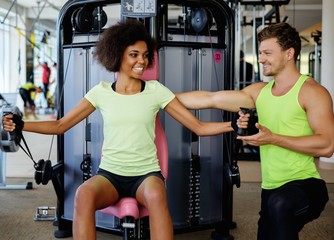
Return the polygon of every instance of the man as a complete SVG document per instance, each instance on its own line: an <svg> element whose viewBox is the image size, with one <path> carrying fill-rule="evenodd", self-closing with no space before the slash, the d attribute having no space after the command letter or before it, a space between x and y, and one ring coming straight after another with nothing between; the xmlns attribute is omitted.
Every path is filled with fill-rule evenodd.
<svg viewBox="0 0 334 240"><path fill-rule="evenodd" d="M251 145L260 146L262 181L262 188L260 218L258 222L258 240L298 240L298 233L305 224L319 217L325 207L328 197L326 185L319 175L314 162L314 157L332 157L334 149L334 120L332 99L328 91L313 79L298 72L296 65L296 61L301 49L301 43L298 32L287 23L279 23L268 26L258 34L259 46L259 61L263 66L263 72L265 76L272 76L273 80L267 83L261 82L252 84L240 91L228 91L208 92L204 91L181 93L176 96L187 107L191 109L215 108L231 111L238 111L239 107L256 108L259 122L255 124L260 133L249 136L238 136L237 138Z"/></svg>
<svg viewBox="0 0 334 240"><path fill-rule="evenodd" d="M29 118L29 114L28 110L29 108L30 112L34 118L35 120L39 120L39 117L36 115L35 110L35 103L31 95L33 94L40 93L43 91L41 87L36 87L32 82L28 82L24 84L19 88L19 93L24 103L24 118L27 119Z"/></svg>
<svg viewBox="0 0 334 240"><path fill-rule="evenodd" d="M43 88L44 92L43 93L46 101L47 103L47 96L49 89L49 83L51 72L51 70L49 66L48 65L48 61L47 63L46 61L39 65L43 68L42 78Z"/></svg>

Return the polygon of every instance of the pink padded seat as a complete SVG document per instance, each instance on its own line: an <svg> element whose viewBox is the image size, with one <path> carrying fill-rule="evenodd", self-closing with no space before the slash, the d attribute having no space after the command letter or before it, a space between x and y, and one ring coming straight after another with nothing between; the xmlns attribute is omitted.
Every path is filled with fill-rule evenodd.
<svg viewBox="0 0 334 240"><path fill-rule="evenodd" d="M130 216L135 219L142 218L148 216L148 212L146 208L138 203L135 198L126 197L121 199L115 204L101 210L100 211L104 213L109 214L121 219L125 217ZM167 140L158 115L156 117L155 135L156 134L155 142L157 149L157 154L159 161L160 166L163 175L165 179L167 179L168 173L168 149ZM154 62L152 67L147 69L142 76L142 80L158 80L159 76L158 65L158 57L156 52L155 55Z"/></svg>

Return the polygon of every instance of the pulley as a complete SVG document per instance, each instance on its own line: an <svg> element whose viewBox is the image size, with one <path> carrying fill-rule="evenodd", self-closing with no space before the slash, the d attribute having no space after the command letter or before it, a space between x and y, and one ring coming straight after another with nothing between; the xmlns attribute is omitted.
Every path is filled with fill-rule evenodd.
<svg viewBox="0 0 334 240"><path fill-rule="evenodd" d="M191 21L191 25L193 29L196 33L201 33L201 32L206 30L206 31L210 28L212 24L212 20L211 15L209 15L206 9L202 8L197 8L192 11Z"/></svg>
<svg viewBox="0 0 334 240"><path fill-rule="evenodd" d="M235 185L238 189L240 186L240 174L239 169L237 165L233 166L230 166L230 164L226 164L224 169L226 178L228 185L232 186Z"/></svg>

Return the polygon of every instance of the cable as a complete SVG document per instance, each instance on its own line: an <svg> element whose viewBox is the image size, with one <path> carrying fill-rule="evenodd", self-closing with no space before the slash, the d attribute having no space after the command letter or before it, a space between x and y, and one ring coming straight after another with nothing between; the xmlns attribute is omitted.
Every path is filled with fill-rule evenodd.
<svg viewBox="0 0 334 240"><path fill-rule="evenodd" d="M66 68L64 78L63 84L62 88L60 92L60 95L57 100L57 105L56 109L57 113L57 119L61 118L60 117L59 115L60 113L59 109L58 109L61 103L61 100L63 96L65 83L66 83L67 76L69 65L70 60L71 58L73 46L73 40L75 36L75 29L74 29L72 37L72 41L70 47L70 51L68 60L66 64ZM51 141L50 147L49 150L48 158L49 160L51 155L53 143L55 135L53 135Z"/></svg>
<svg viewBox="0 0 334 240"><path fill-rule="evenodd" d="M34 167L36 170L37 164L35 160L34 160L29 148L23 135L21 131L20 136L23 141L26 148L26 150L20 143L18 144L20 147L27 155L33 162L34 163Z"/></svg>
<svg viewBox="0 0 334 240"><path fill-rule="evenodd" d="M65 65L65 70L63 84L61 90L57 92L60 93L57 99L57 105L56 109L57 113L57 119L61 118L60 117L60 113L59 108L61 103L62 103L65 87L66 82L69 69L70 61L71 59L74 42L74 39L76 35L76 24L74 24L73 29L72 40L70 46L69 52L69 56ZM101 12L102 12L100 7L98 7L98 20L99 24L98 31L98 38L97 38L98 40L101 34ZM48 158L49 160L51 155L52 149L52 147L55 135L52 136L51 144L49 150L49 158Z"/></svg>
<svg viewBox="0 0 334 240"><path fill-rule="evenodd" d="M21 131L20 136L24 143L25 148L20 144L18 144L20 147L33 162L34 164L34 168L36 169L38 165L34 159L31 153L27 143ZM68 61L66 65L65 77L64 78L64 83L61 90L61 93L58 99L57 106L60 106L62 96L64 91L64 87L66 80L68 70L69 62L70 60L73 47L73 40L70 48L70 52ZM50 159L55 135L52 136L52 137L48 155L48 159ZM57 114L59 114L58 108L57 110ZM73 32L73 36L72 40L74 38L74 34ZM57 117L58 119L58 116Z"/></svg>
<svg viewBox="0 0 334 240"><path fill-rule="evenodd" d="M218 75L217 71L216 64L213 65L214 68L215 76L217 87L217 89L222 89L222 88L219 83L218 79ZM211 49L213 49L213 43L211 34L210 30L210 26L208 24L209 41L210 41ZM229 161L230 162L232 162L231 156L230 149L231 148L227 147L227 153ZM222 109L221 112L222 120L224 120L224 112ZM225 141L228 143L228 140L225 133L224 135L223 133ZM209 8L208 10L209 12L212 18L213 18L213 14ZM212 56L212 59L214 59L214 55L212 50L211 52Z"/></svg>

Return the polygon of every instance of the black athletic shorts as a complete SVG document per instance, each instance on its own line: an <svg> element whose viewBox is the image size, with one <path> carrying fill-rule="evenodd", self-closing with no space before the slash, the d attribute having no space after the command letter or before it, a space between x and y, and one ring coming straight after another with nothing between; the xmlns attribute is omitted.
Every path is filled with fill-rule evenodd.
<svg viewBox="0 0 334 240"><path fill-rule="evenodd" d="M23 88L20 88L19 91L19 93L24 103L24 106L27 107L28 107L27 102L31 108L32 105L33 106L35 106L34 100L32 99L30 95L30 91L27 90Z"/></svg>
<svg viewBox="0 0 334 240"><path fill-rule="evenodd" d="M135 176L131 177L114 174L102 169L98 169L97 175L99 175L103 176L109 180L113 185L116 189L119 195L119 198L128 197L134 197L135 199L137 189L140 185L147 177L152 176L156 176L165 181L164 177L160 171L148 173L148 174L140 176Z"/></svg>

